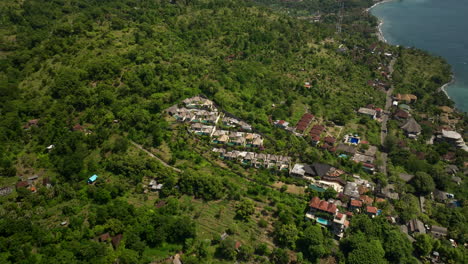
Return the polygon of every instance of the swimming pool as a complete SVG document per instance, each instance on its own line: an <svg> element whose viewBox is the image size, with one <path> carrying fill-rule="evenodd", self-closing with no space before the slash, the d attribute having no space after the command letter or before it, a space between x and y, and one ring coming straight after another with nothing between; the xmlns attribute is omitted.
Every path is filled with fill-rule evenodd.
<svg viewBox="0 0 468 264"><path fill-rule="evenodd" d="M325 219L318 217L317 216L316 220L319 224L326 225L326 227L329 223L329 221Z"/></svg>
<svg viewBox="0 0 468 264"><path fill-rule="evenodd" d="M317 186L313 184L312 183L309 187L309 188L318 192L325 192L325 189Z"/></svg>
<svg viewBox="0 0 468 264"><path fill-rule="evenodd" d="M349 142L353 144L358 144L360 140L359 138L354 137L350 137L348 141Z"/></svg>

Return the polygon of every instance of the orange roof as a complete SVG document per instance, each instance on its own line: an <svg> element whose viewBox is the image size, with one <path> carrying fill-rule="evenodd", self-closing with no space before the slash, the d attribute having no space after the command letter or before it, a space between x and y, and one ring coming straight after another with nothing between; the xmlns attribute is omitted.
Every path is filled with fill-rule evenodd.
<svg viewBox="0 0 468 264"><path fill-rule="evenodd" d="M313 197L309 204L309 206L315 209L322 211L331 213L335 213L337 208L335 204L331 203L326 202L328 201L321 200L317 197Z"/></svg>
<svg viewBox="0 0 468 264"><path fill-rule="evenodd" d="M367 206L367 211L368 213L377 214L377 210L379 210L375 207L371 206Z"/></svg>
<svg viewBox="0 0 468 264"><path fill-rule="evenodd" d="M376 201L377 203L386 202L386 200L382 198L376 198Z"/></svg>
<svg viewBox="0 0 468 264"><path fill-rule="evenodd" d="M366 195L362 195L361 194L360 199L364 204L372 204L373 200L374 199Z"/></svg>
<svg viewBox="0 0 468 264"><path fill-rule="evenodd" d="M351 200L351 206L358 207L362 207L362 202L358 200Z"/></svg>

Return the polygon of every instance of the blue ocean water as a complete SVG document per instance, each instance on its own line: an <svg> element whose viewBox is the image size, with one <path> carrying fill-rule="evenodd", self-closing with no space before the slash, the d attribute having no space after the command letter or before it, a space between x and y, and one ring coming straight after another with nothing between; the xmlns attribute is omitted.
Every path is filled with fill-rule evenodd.
<svg viewBox="0 0 468 264"><path fill-rule="evenodd" d="M443 57L452 65L452 70L456 80L446 88L446 90L458 109L468 113L468 0L396 0L380 4L371 9L371 13L384 22L381 28L383 34L386 40L391 44L418 48Z"/></svg>

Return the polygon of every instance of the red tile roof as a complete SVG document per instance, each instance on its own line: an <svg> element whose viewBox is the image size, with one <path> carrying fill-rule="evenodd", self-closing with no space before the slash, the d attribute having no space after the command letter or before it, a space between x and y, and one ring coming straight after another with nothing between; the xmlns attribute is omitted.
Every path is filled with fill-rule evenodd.
<svg viewBox="0 0 468 264"><path fill-rule="evenodd" d="M321 125L315 125L311 128L314 129L316 129L321 131L325 130L325 127Z"/></svg>
<svg viewBox="0 0 468 264"><path fill-rule="evenodd" d="M319 135L323 132L321 131L316 129L312 129L309 133L311 135Z"/></svg>
<svg viewBox="0 0 468 264"><path fill-rule="evenodd" d="M311 135L311 140L315 141L319 141L320 140L320 136L316 135Z"/></svg>
<svg viewBox="0 0 468 264"><path fill-rule="evenodd" d="M331 147L329 144L325 143L320 147L323 149L327 149Z"/></svg>
<svg viewBox="0 0 468 264"><path fill-rule="evenodd" d="M371 206L367 206L367 211L368 213L377 214L377 210L379 210L375 207Z"/></svg>
<svg viewBox="0 0 468 264"><path fill-rule="evenodd" d="M23 188L29 186L29 183L26 181L21 181L16 184L16 188Z"/></svg>
<svg viewBox="0 0 468 264"><path fill-rule="evenodd" d="M372 204L373 200L374 199L366 195L362 195L361 194L360 199L364 204Z"/></svg>
<svg viewBox="0 0 468 264"><path fill-rule="evenodd" d="M315 209L322 211L331 213L335 213L337 209L336 205L332 203L329 203L326 201L321 200L317 197L313 197L309 204L309 206Z"/></svg>
<svg viewBox="0 0 468 264"><path fill-rule="evenodd" d="M324 141L330 144L334 144L336 141L336 139L332 137L326 137L325 136Z"/></svg>
<svg viewBox="0 0 468 264"><path fill-rule="evenodd" d="M342 213L337 213L336 216L337 219L342 219L343 215Z"/></svg>
<svg viewBox="0 0 468 264"><path fill-rule="evenodd" d="M376 198L376 200L375 200L377 203L386 202L386 200L382 198Z"/></svg>
<svg viewBox="0 0 468 264"><path fill-rule="evenodd" d="M350 205L356 207L362 207L362 202L358 200L351 200Z"/></svg>

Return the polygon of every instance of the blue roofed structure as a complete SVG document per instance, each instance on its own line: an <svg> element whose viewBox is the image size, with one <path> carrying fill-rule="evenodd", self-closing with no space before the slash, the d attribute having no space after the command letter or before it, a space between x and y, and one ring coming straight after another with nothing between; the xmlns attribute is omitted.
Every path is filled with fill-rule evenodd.
<svg viewBox="0 0 468 264"><path fill-rule="evenodd" d="M88 183L91 184L95 182L97 180L98 176L96 174L92 176L88 179Z"/></svg>

